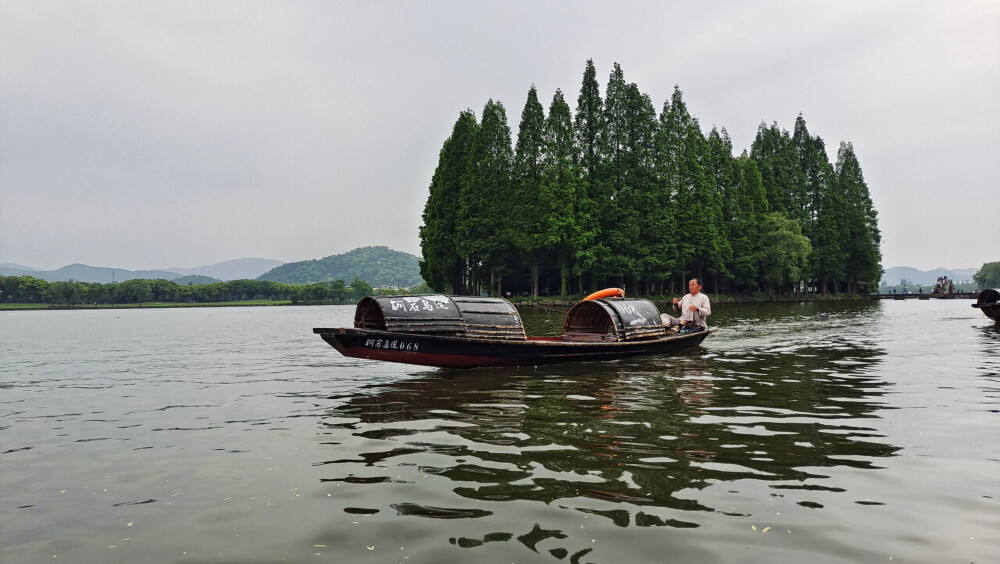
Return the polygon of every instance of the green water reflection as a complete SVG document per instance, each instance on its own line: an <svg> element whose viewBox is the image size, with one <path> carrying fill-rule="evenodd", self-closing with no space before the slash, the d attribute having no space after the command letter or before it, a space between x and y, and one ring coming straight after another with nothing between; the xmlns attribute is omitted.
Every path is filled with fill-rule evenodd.
<svg viewBox="0 0 1000 564"><path fill-rule="evenodd" d="M407 507L405 514L441 518L481 517L461 514L462 500L536 502L604 517L620 527L699 527L703 511L738 516L711 497L698 494L710 485L741 480L761 481L778 496L790 490L835 492L844 490L823 470L835 467L879 469L879 460L898 452L874 426L888 386L872 374L884 355L866 329L877 312L877 304L871 307L806 305L801 309L732 307L712 320L725 329L699 349L677 356L532 368L433 372L417 378L368 387L344 399L322 419L324 426L362 438L384 442L386 448L363 453L352 461L331 461L342 474L327 479L349 481L374 464L408 465L410 458L430 453L449 463L419 466L419 472L453 481L454 507ZM558 536L562 532L535 524L531 532L489 532L478 538L450 539L461 546L516 538L532 549L535 536ZM562 322L559 312L529 311L522 314L529 329L545 333ZM804 507L822 507L816 502L802 501Z"/></svg>

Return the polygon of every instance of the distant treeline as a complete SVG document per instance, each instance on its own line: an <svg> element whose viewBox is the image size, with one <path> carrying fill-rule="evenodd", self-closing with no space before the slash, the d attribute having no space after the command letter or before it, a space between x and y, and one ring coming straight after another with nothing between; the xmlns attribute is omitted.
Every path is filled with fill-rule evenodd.
<svg viewBox="0 0 1000 564"><path fill-rule="evenodd" d="M367 282L356 278L348 285L342 280L301 285L294 285L268 281L248 280L186 285L163 279L133 279L118 283L50 282L28 276L0 277L0 302L65 305L86 304L140 304L150 302L198 303L233 302L255 300L291 301L295 303L334 302L352 302L373 294L394 292L373 289Z"/></svg>
<svg viewBox="0 0 1000 564"><path fill-rule="evenodd" d="M984 263L977 273L973 275L973 279L979 289L996 288L1000 288L1000 261Z"/></svg>
<svg viewBox="0 0 1000 564"><path fill-rule="evenodd" d="M620 66L615 63L602 100L592 60L587 61L575 114L557 89L546 116L533 85L528 92L514 148L503 104L489 99L478 122L472 110L461 112L441 150L423 215L421 275L433 290L459 294L521 292L582 293L608 286L625 286L631 293L656 294L680 292L691 275L704 277L708 291L732 294L762 290L852 292L877 286L881 272L880 234L875 210L851 143L840 143L835 164L831 164L822 138L811 135L801 114L791 132L761 123L749 153L735 157L727 131L714 128L706 137L676 88L658 116L650 97L625 80Z"/></svg>

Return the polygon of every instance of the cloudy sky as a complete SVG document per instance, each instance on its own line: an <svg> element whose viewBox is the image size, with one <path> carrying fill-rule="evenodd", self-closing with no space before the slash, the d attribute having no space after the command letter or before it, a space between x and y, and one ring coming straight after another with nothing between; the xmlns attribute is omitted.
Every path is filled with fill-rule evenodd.
<svg viewBox="0 0 1000 564"><path fill-rule="evenodd" d="M603 90L615 61L659 109L677 84L706 133L713 125L727 128L737 152L748 149L761 121L791 130L801 111L812 134L823 137L832 160L841 141L853 142L879 215L884 266L971 268L1000 259L1000 6L997 0L774 2L382 1L210 2L4 0L0 5L0 260L50 270L73 262L130 269L199 266L247 256L295 261L343 253L359 246L382 245L419 255L418 227L438 153L460 111L471 108L478 116L489 98L503 102L514 134L531 84L546 109L557 87L575 109L586 60L593 58Z"/></svg>

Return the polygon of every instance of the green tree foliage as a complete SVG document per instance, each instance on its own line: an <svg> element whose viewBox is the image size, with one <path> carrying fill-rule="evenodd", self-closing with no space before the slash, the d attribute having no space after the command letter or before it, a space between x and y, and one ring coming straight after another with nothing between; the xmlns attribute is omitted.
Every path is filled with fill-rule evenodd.
<svg viewBox="0 0 1000 564"><path fill-rule="evenodd" d="M622 285L634 292L680 291L689 276L703 276L707 291L751 292L763 288L781 291L860 291L881 273L877 216L851 145L842 145L836 168L830 164L822 138L811 134L800 114L791 133L762 123L749 151L736 158L727 132L713 129L706 138L677 87L657 117L652 101L614 65L602 99L593 61L587 60L574 116L559 90L545 115L534 86L529 89L513 150L502 104L489 100L477 125L470 112L464 113L444 146L432 181L421 231L424 277L435 291L465 290L500 294L505 286L521 294L585 292L608 285Z"/></svg>
<svg viewBox="0 0 1000 564"><path fill-rule="evenodd" d="M882 274L880 245L881 239L880 231L877 225L877 215L859 164L851 143L841 142L837 162L836 169L839 191L844 196L845 212L847 257L846 270L847 291L854 292L870 287L877 287Z"/></svg>
<svg viewBox="0 0 1000 564"><path fill-rule="evenodd" d="M820 292L825 294L832 290L836 291L846 276L848 242L851 236L846 219L846 204L841 185L834 174L826 182L816 210L816 220L812 229L811 238L814 248L810 262L810 269Z"/></svg>
<svg viewBox="0 0 1000 564"><path fill-rule="evenodd" d="M100 304L141 304L150 302L189 303L233 302L259 300L291 300L296 303L303 302L345 302L376 293L367 282L356 277L349 288L341 279L304 285L292 285L270 281L252 280L237 280L207 284L182 285L170 280L158 279L133 279L118 283L48 282L23 275L23 277L0 277L0 287L3 291L2 300L6 303L47 303L72 306L83 303ZM427 289L422 282L416 287Z"/></svg>
<svg viewBox="0 0 1000 564"><path fill-rule="evenodd" d="M750 156L758 166L767 195L769 207L772 211L779 212L800 222L800 225L806 225L809 215L806 191L806 183L794 142L787 131L779 129L776 123L768 127L761 123L756 137L751 146Z"/></svg>
<svg viewBox="0 0 1000 564"><path fill-rule="evenodd" d="M803 187L799 193L801 197L799 214L794 215L802 224L804 234L810 238L814 251L811 255L809 273L823 294L845 276L846 257L845 244L849 237L844 220L844 200L837 184L837 175L828 158L823 139L809 134L804 117L800 114L796 119L792 141L798 159Z"/></svg>
<svg viewBox="0 0 1000 564"><path fill-rule="evenodd" d="M463 111L454 126L450 137L446 140L440 153L438 165L431 182L430 193L423 214L423 224L420 228L421 247L424 260L420 262L420 275L430 286L450 293L461 294L465 292L466 263L458 247L458 209L464 180L467 176L471 158L472 144L478 130L478 124L472 111Z"/></svg>
<svg viewBox="0 0 1000 564"><path fill-rule="evenodd" d="M48 292L49 282L29 276L11 276L9 277L0 277L0 299L5 303L45 303Z"/></svg>
<svg viewBox="0 0 1000 564"><path fill-rule="evenodd" d="M817 136L811 136L808 131L804 117L800 114L796 119L792 140L795 151L798 157L799 167L801 175L796 178L801 183L801 187L798 191L800 213L798 215L803 224L806 234L811 236L811 229L817 220L823 194L829 187L834 178L834 171L827 156L823 140Z"/></svg>
<svg viewBox="0 0 1000 564"><path fill-rule="evenodd" d="M592 60L587 60L573 121L576 143L575 162L582 168L585 194L580 200L580 223L583 237L589 243L576 248L574 272L578 275L581 292L584 287L584 276L602 268L609 262L611 252L605 242L605 236L602 226L602 217L607 215L603 207L607 199L603 179L603 164L605 157L605 121L604 104L596 77L596 69ZM591 289L597 288L597 277L592 275Z"/></svg>
<svg viewBox="0 0 1000 564"><path fill-rule="evenodd" d="M978 288L981 290L989 288L996 288L1000 287L1000 262L990 262L983 264L979 271L973 275L973 279L976 283Z"/></svg>
<svg viewBox="0 0 1000 564"><path fill-rule="evenodd" d="M373 288L365 281L355 277L348 288L348 296L355 301L359 301L365 297L373 295Z"/></svg>
<svg viewBox="0 0 1000 564"><path fill-rule="evenodd" d="M305 285L296 286L289 297L294 304L302 303L341 302L351 300L355 293L352 289L348 288L342 280L336 280L327 282L321 282ZM360 283L356 289L363 290L371 290L370 286L364 288Z"/></svg>
<svg viewBox="0 0 1000 564"><path fill-rule="evenodd" d="M138 303L140 305L153 299L153 290L149 280L141 279L132 279L117 284L117 295L122 302Z"/></svg>
<svg viewBox="0 0 1000 564"><path fill-rule="evenodd" d="M703 135L697 121L688 111L681 90L676 86L670 102L665 104L660 117L661 135L661 174L674 201L677 226L677 264L680 284L690 274L704 277L707 273L728 276L725 261L732 249L726 237L723 222L723 199L721 190L717 187L709 143Z"/></svg>
<svg viewBox="0 0 1000 564"><path fill-rule="evenodd" d="M733 162L737 180L735 198L737 209L733 216L733 230L731 235L733 275L738 287L752 288L760 270L753 259L758 253L761 242L760 225L769 208L761 175L755 163L745 152Z"/></svg>
<svg viewBox="0 0 1000 564"><path fill-rule="evenodd" d="M582 166L588 179L598 178L605 153L604 145L605 121L604 104L600 94L599 86L596 77L596 69L591 58L586 64L574 121L574 130L578 149L578 158L577 163ZM590 198L595 199L596 193L590 192ZM597 188L592 186L592 191Z"/></svg>
<svg viewBox="0 0 1000 564"><path fill-rule="evenodd" d="M620 235L624 237L622 247L633 256L634 261L624 264L623 273L628 275L648 293L662 290L661 283L676 266L674 241L676 236L672 205L668 193L658 181L656 163L659 124L655 108L649 96L641 93L636 83L629 83L624 89L624 107L619 134L615 183L620 187L620 210L623 214L620 223Z"/></svg>
<svg viewBox="0 0 1000 564"><path fill-rule="evenodd" d="M773 293L775 288L787 284L794 284L800 282L812 248L809 241L801 232L801 228L798 222L779 213L773 212L763 216L760 226L760 243L759 260L762 280L767 286L769 293Z"/></svg>
<svg viewBox="0 0 1000 564"><path fill-rule="evenodd" d="M490 99L484 108L479 128L472 144L468 169L463 181L459 201L459 219L457 227L458 251L469 266L473 289L477 292L485 287L493 294L502 293L502 277L511 265L513 246L509 236L509 228L514 206L511 191L513 155L510 130L503 105Z"/></svg>
<svg viewBox="0 0 1000 564"><path fill-rule="evenodd" d="M758 274L757 256L759 252L759 224L763 215L769 210L761 176L755 162L744 153L740 158L733 158L732 143L725 128L720 132L714 128L707 137L715 179L715 188L721 199L721 231L720 236L725 243L721 247L725 261L725 270L738 291L755 288Z"/></svg>
<svg viewBox="0 0 1000 564"><path fill-rule="evenodd" d="M514 157L512 188L513 201L519 209L517 213L511 213L508 225L510 238L518 251L530 268L532 295L538 297L539 269L545 254L547 229L545 222L549 202L543 197L542 190L545 144L544 138L545 118L543 108L537 97L537 92L533 84L529 91L521 117Z"/></svg>
<svg viewBox="0 0 1000 564"><path fill-rule="evenodd" d="M86 292L86 288L83 284L72 281L57 281L49 284L48 290L52 303L61 303L70 306L76 304L81 303Z"/></svg>
<svg viewBox="0 0 1000 564"><path fill-rule="evenodd" d="M610 252L599 268L618 285L624 285L625 279L637 279L645 249L641 244L641 215L644 209L644 192L652 189L651 162L656 132L655 111L649 98L641 94L635 84L626 84L621 67L616 63L609 78L604 108L604 142L605 154L603 174L599 181L602 185L600 215L601 239Z"/></svg>
<svg viewBox="0 0 1000 564"><path fill-rule="evenodd" d="M578 151L575 140L571 111L561 91L557 90L550 105L543 133L544 147L540 198L543 214L538 221L543 228L541 239L541 248L550 250L559 269L560 295L567 296L572 269L576 264L579 250L590 246L596 233L596 223L590 220L592 205L587 193L583 168L576 164ZM533 295L537 295L537 286Z"/></svg>

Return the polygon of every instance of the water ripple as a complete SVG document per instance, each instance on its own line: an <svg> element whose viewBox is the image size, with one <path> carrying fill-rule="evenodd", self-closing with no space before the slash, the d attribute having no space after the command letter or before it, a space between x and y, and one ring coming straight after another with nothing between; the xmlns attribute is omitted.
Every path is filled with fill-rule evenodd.
<svg viewBox="0 0 1000 564"><path fill-rule="evenodd" d="M70 561L305 561L332 554L348 562L539 561L620 562L715 561L986 561L999 551L996 482L1000 467L996 414L1000 409L1000 330L942 300L938 303L718 305L712 321L724 328L701 348L675 356L515 369L451 371L342 358L308 331L313 326L350 325L351 307L164 311L2 313L0 328L0 431L4 443L0 540L5 562ZM525 321L557 331L561 322L524 313Z"/></svg>

